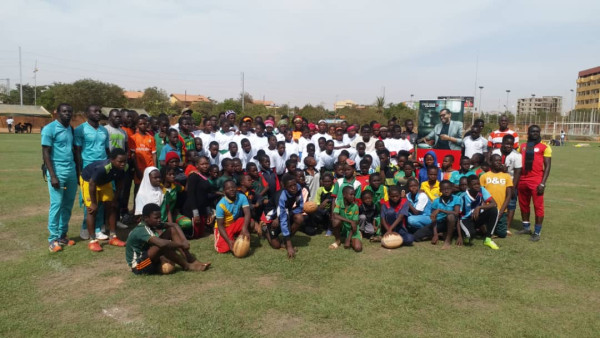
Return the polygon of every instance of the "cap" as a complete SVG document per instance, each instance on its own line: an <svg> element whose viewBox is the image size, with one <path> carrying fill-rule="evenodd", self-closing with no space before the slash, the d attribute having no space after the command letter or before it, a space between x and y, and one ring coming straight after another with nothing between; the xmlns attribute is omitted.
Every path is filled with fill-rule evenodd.
<svg viewBox="0 0 600 338"><path fill-rule="evenodd" d="M313 123L309 123L308 126L309 130L316 130L317 128L317 126Z"/></svg>
<svg viewBox="0 0 600 338"><path fill-rule="evenodd" d="M264 123L266 127L274 127L274 121L270 120L265 120Z"/></svg>
<svg viewBox="0 0 600 338"><path fill-rule="evenodd" d="M191 113L189 114L193 113L193 110L191 108L187 107L186 107L181 110L181 114L183 114L187 112Z"/></svg>
<svg viewBox="0 0 600 338"><path fill-rule="evenodd" d="M165 163L170 163L168 162L174 159L180 160L180 159L179 155L176 152L172 151L168 151L165 157Z"/></svg>

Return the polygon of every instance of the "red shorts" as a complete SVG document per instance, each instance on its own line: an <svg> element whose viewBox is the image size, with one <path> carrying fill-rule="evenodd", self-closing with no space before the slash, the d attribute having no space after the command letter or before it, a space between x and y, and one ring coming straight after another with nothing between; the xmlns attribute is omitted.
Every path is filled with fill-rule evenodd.
<svg viewBox="0 0 600 338"><path fill-rule="evenodd" d="M540 217L544 217L544 195L538 195L537 188L541 182L533 181L520 181L518 187L518 200L520 208L522 213L530 213L530 203L533 198L533 203L535 212L535 216Z"/></svg>
<svg viewBox="0 0 600 338"><path fill-rule="evenodd" d="M244 225L244 217L240 217L230 225L225 228L228 238L233 241L236 236L240 234L242 229ZM215 242L214 246L216 251L220 253L225 253L230 251L229 245L227 244L226 240L222 238L219 232L218 228L214 227L214 232Z"/></svg>

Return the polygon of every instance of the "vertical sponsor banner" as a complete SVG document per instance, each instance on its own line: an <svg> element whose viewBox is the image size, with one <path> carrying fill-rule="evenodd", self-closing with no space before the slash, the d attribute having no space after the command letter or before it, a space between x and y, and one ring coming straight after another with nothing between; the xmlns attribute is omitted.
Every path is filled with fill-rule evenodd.
<svg viewBox="0 0 600 338"><path fill-rule="evenodd" d="M419 138L425 137L435 126L440 123L439 112L445 108L449 109L452 113L452 120L463 123L463 117L465 104L464 100L454 99L448 99L446 100L423 100L419 101L419 110L418 133Z"/></svg>

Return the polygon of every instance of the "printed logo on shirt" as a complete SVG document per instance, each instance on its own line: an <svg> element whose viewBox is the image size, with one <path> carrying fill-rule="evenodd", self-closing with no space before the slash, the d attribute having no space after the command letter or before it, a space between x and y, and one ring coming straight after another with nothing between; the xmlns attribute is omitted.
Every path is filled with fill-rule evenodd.
<svg viewBox="0 0 600 338"><path fill-rule="evenodd" d="M505 185L506 183L506 179L502 178L503 179L499 179L496 177L490 178L492 177L487 177L486 179L486 183L489 184L498 184Z"/></svg>

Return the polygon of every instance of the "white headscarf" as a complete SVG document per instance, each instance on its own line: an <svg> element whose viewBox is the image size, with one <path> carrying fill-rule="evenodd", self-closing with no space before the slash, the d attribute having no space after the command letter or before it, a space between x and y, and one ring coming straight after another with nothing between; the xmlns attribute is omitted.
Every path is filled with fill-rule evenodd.
<svg viewBox="0 0 600 338"><path fill-rule="evenodd" d="M158 204L156 205L161 206L163 199L164 195L161 187L156 187L152 186L150 180L149 176L152 171L158 171L157 167L150 166L145 169L143 174L143 178L141 182L140 187L136 196L135 201L135 216L142 215L143 207L148 204L153 203Z"/></svg>

